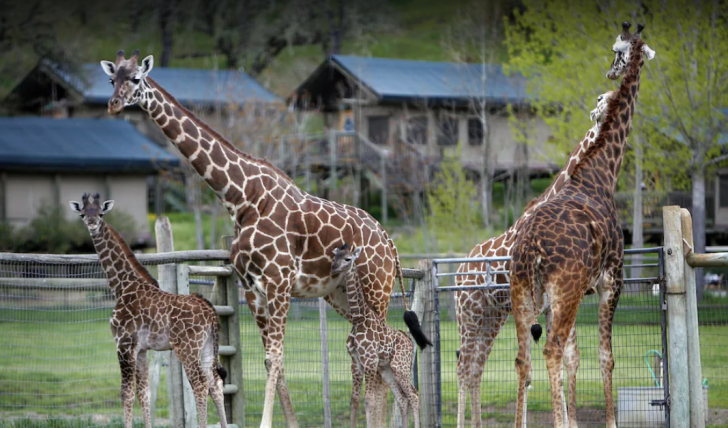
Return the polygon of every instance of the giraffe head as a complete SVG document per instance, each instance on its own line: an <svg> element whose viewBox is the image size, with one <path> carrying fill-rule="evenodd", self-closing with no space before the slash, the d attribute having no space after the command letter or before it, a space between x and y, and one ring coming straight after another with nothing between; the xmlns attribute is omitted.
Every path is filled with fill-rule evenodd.
<svg viewBox="0 0 728 428"><path fill-rule="evenodd" d="M636 33L630 34L629 29L631 25L627 20L622 25L623 30L621 34L617 36L614 44L611 50L615 53L615 58L609 70L605 76L611 80L615 80L625 72L632 47L639 44L645 59L650 60L654 58L655 52L641 41L641 31L645 28L644 24L638 24Z"/></svg>
<svg viewBox="0 0 728 428"><path fill-rule="evenodd" d="M356 260L361 253L362 247L352 248L349 247L348 243L344 243L342 247L338 248L334 248L333 252L334 256L331 271L332 276L335 276L347 271L356 265Z"/></svg>
<svg viewBox="0 0 728 428"><path fill-rule="evenodd" d="M603 119L607 108L608 102L612 95L614 91L609 91L603 94L602 94L597 97L597 105L595 109L590 112L590 120L599 124Z"/></svg>
<svg viewBox="0 0 728 428"><path fill-rule="evenodd" d="M93 195L89 194L84 194L82 197L82 203L75 201L70 201L69 203L72 209L79 214L90 233L92 237L95 237L98 233L100 225L103 223L103 215L110 211L114 205L114 201L110 200L100 203L99 193Z"/></svg>
<svg viewBox="0 0 728 428"><path fill-rule="evenodd" d="M138 64L139 50L134 50L130 59L125 59L125 54L123 50L118 50L115 64L114 62L103 60L99 63L106 74L110 76L110 83L114 87L114 91L108 103L108 113L114 115L119 113L127 106L136 104L141 101L144 92L144 88L149 86L144 84L145 79L153 67L153 56L149 55Z"/></svg>

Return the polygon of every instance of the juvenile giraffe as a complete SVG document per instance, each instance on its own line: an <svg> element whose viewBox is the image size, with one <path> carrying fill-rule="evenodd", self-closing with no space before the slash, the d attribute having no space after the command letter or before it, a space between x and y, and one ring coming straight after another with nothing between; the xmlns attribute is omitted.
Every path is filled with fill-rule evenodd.
<svg viewBox="0 0 728 428"><path fill-rule="evenodd" d="M135 380L137 397L142 409L145 428L151 428L150 401L148 375L147 350L163 351L172 350L182 364L190 382L195 396L199 427L207 427L207 393L211 395L217 408L222 428L227 426L224 406L223 381L227 373L218 361L219 337L219 321L212 304L200 295L179 295L168 293L160 289L158 283L138 261L129 247L114 229L103 220L103 216L111 210L114 204L113 200L100 203L99 195L83 194L82 203L70 201L71 208L80 215L90 233L101 264L107 276L109 285L117 301L110 320L111 329L116 345L121 372L121 394L124 410L124 428L131 428Z"/></svg>
<svg viewBox="0 0 728 428"><path fill-rule="evenodd" d="M298 426L291 403L283 371L283 347L286 320L291 297L306 298L323 297L339 314L351 320L346 294L340 286L340 278L331 278L332 249L347 242L362 248L365 258L357 265L367 302L379 316L385 317L396 276L404 293L399 257L393 241L379 223L364 210L313 196L298 188L287 175L264 160L257 159L240 151L183 106L149 76L153 66L153 56L148 56L138 63L139 51L135 50L130 58L126 59L123 51L118 51L116 62L101 61L102 68L109 75L114 91L108 105L109 114L118 114L128 105L138 104L160 128L216 194L232 218L236 234L231 247L231 262L242 279L245 297L258 325L266 352L265 364L268 371L261 427L270 428L272 423L274 398L277 389L288 428ZM416 314L408 309L405 299L405 322L416 341L422 346L429 342L421 330Z"/></svg>
<svg viewBox="0 0 728 428"><path fill-rule="evenodd" d="M613 196L630 128L639 86L640 73L645 58L652 59L655 53L639 38L644 25L640 24L634 34L629 33L629 22L623 22L623 30L612 47L616 57L606 77L614 80L625 74L619 88L609 101L596 141L586 152L569 181L555 197L541 204L525 222L514 244L511 266L511 300L519 346L515 365L518 376L518 395L515 426L520 428L523 417L526 382L530 372L530 334L537 342L542 332L536 316L546 294L551 305L552 321L543 350L548 371L552 398L553 423L556 428L566 427L563 412L561 366L565 351L564 346L574 325L578 307L584 295L597 292L600 296L598 313L600 341L599 346L600 366L604 387L607 428L616 428L612 392L612 374L614 363L611 345L612 322L623 284L623 260L624 240ZM571 421L572 428L577 424L574 417ZM576 409L569 409L573 415Z"/></svg>
<svg viewBox="0 0 728 428"><path fill-rule="evenodd" d="M384 388L382 384L371 382L378 372L393 392L402 417L403 426L408 426L408 410L412 410L415 428L419 428L419 397L410 377L415 352L410 337L404 332L388 325L386 319L382 318L369 307L365 299L359 276L354 263L361 253L361 247L350 248L346 242L342 247L333 249L334 259L331 270L332 276L342 276L346 289L352 321L352 329L347 340L347 348L352 360L352 374L353 384L350 405L350 416L351 428L355 428L363 376L366 376L365 396L367 427L371 428L380 426L379 412L376 388Z"/></svg>
<svg viewBox="0 0 728 428"><path fill-rule="evenodd" d="M456 311L460 340L457 365L457 371L459 390L457 427L465 428L465 415L467 396L470 395L471 405L471 427L478 428L482 426L480 398L480 388L483 371L497 335L511 313L510 292L507 288L485 290L481 289L457 291L455 295ZM613 95L611 91L597 97L597 106L590 114L590 119L595 123L571 154L566 164L543 194L531 201L520 218L503 234L489 239L475 246L469 254L467 258L502 257L510 257L514 241L524 220L532 214L535 207L556 195L569 180L580 159L595 140L609 99ZM565 363L569 380L569 407L575 407L576 372L579 364L579 353L576 341L575 328L566 343L568 351ZM456 286L471 286L484 285L488 280L485 275L456 276ZM471 262L459 265L458 272L486 272L486 262ZM490 262L495 271L509 271L510 261ZM496 274L493 279L494 284L509 284L508 274ZM547 327L550 323L551 307L546 304L542 311L546 313Z"/></svg>

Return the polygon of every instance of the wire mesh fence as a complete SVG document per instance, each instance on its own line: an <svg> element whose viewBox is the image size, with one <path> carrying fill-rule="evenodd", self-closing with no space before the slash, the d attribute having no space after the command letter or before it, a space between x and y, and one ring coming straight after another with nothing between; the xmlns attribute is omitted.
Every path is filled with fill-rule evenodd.
<svg viewBox="0 0 728 428"><path fill-rule="evenodd" d="M698 316L702 372L703 376L702 380L704 397L707 403L706 410L706 426L717 427L728 426L728 369L728 305L728 268L712 268L705 274L705 288L703 292L703 299L698 304Z"/></svg>
<svg viewBox="0 0 728 428"><path fill-rule="evenodd" d="M108 321L115 302L98 263L41 263L25 261L0 263L0 419L27 418L78 418L87 422L79 426L107 426L121 423L120 374ZM664 321L661 304L665 297L658 250L650 254L627 254L625 275L631 278L625 286L614 320L613 348L616 362L613 392L619 427L665 426L665 408L649 404L664 399ZM326 427L326 407L330 407L331 427L348 425L351 388L351 361L344 343L352 325L327 305L322 306L319 299L293 299L287 323L284 357L285 376L300 427ZM441 427L456 427L458 399L457 353L460 347L451 276L440 278L436 305L426 304L421 319L424 328L440 332L430 338L437 343L437 359L418 351L414 380L423 401L437 407ZM703 372L708 384L708 426L722 426L728 419L728 378L725 361L728 338L728 302L718 289L707 292L699 307ZM511 426L513 422L517 379L514 367L517 344L513 322L508 318L495 340L480 383L483 427ZM577 418L581 427L604 426L604 397L598 357L597 295L586 296L577 315L578 343L581 357L577 377ZM260 332L241 295L240 322L246 423L260 423L267 372ZM551 400L541 344L532 346L533 380L528 399L528 426L551 426ZM167 374L163 368L157 396L155 426L170 426ZM387 322L404 331L402 297L395 293L391 301ZM214 281L209 277L190 276L190 290L212 299ZM276 398L274 426L285 426L282 409ZM217 414L210 399L208 415L209 424L218 423ZM145 264L154 277L164 259ZM423 362L429 357L436 376L423 372ZM358 413L359 426L366 426L363 402ZM393 416L393 396L388 392L388 420ZM135 405L134 420L140 421L139 405ZM220 265L222 261L189 264ZM456 264L440 271L455 272ZM469 427L470 402L465 413ZM418 281L417 287L427 287L427 283Z"/></svg>
<svg viewBox="0 0 728 428"><path fill-rule="evenodd" d="M627 278L614 319L612 342L615 364L613 375L613 394L619 427L665 427L665 407L649 405L652 400L665 400L662 376L662 356L665 352L664 319L661 303L661 275L658 249L651 254L635 254L628 251L625 257L625 274ZM518 349L514 322L505 310L484 311L478 330L472 333L482 338L475 347L460 350L461 342L455 317L454 275L445 273L438 278L441 375L441 418L443 427L457 427L458 394L459 390L457 367L458 353L468 353L474 359L486 360L480 384L481 418L485 427L510 427L513 423L516 403L517 377L514 362ZM584 427L603 427L605 419L604 390L599 364L599 332L597 315L599 296L595 294L585 297L579 308L576 323L580 360L577 376L577 422ZM531 345L532 379L527 402L529 427L553 426L550 387L542 350L544 341ZM467 396L466 420L468 427L472 416L472 403ZM542 314L538 321L545 326L545 320ZM496 336L492 343L485 338ZM566 371L562 375L566 386ZM436 267L447 263L441 260ZM478 375L470 371L469 377Z"/></svg>
<svg viewBox="0 0 728 428"><path fill-rule="evenodd" d="M64 419L75 418L91 425L121 425L120 372L115 345L110 329L109 320L116 300L108 286L104 272L98 262L64 263L14 262L2 261L0 265L0 420L35 419ZM156 398L155 426L169 425L169 405L166 370L162 370ZM212 282L191 279L191 290L209 296ZM157 267L164 260L145 265L153 276L157 277ZM211 423L217 423L217 414L213 407L209 419ZM134 418L141 417L139 406L135 406ZM206 265L214 265L220 262L205 262Z"/></svg>

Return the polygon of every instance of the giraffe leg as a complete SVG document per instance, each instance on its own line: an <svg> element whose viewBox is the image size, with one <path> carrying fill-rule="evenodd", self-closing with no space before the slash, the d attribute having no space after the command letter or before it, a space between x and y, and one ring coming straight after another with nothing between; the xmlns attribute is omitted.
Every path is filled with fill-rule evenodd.
<svg viewBox="0 0 728 428"><path fill-rule="evenodd" d="M380 394L377 389L382 386L374 380L374 375L377 371L377 364L367 364L364 368L365 380L365 408L366 412L367 428L379 428L381 420L377 415L380 405Z"/></svg>
<svg viewBox="0 0 728 428"><path fill-rule="evenodd" d="M363 374L356 360L352 356L352 365L351 369L352 373L352 390L350 402L350 424L351 428L356 428L357 416L360 399L362 383L363 383Z"/></svg>
<svg viewBox="0 0 728 428"><path fill-rule="evenodd" d="M268 368L268 374L265 391L265 398L261 424L261 428L272 428L273 408L276 390L282 402L291 400L283 376L283 347L286 321L290 303L291 278L285 277L278 281L272 280L266 285L267 295L267 311L268 315L266 332L267 336L265 341L266 349L266 364ZM288 428L299 428L291 405L290 414L286 413L286 423Z"/></svg>
<svg viewBox="0 0 728 428"><path fill-rule="evenodd" d="M124 428L132 428L132 416L134 400L135 375L136 369L136 346L131 342L120 342L117 346L117 356L119 361L121 374L121 397L123 405Z"/></svg>
<svg viewBox="0 0 728 428"><path fill-rule="evenodd" d="M252 314L261 333L262 342L267 354L268 346L268 325L269 321L268 308L265 303L266 299L260 296L255 292L250 291L245 291L245 297ZM283 410L287 426L293 428L299 426L295 415L285 379L285 375L281 367L275 387ZM270 375L271 362L267 357L264 363L266 369Z"/></svg>
<svg viewBox="0 0 728 428"><path fill-rule="evenodd" d="M622 260L620 259L615 262L616 267L607 275L603 278L598 287L598 292L600 297L598 314L600 339L599 350L600 370L603 378L605 399L606 417L606 428L616 428L612 390L612 374L614 367L614 362L611 344L613 318L622 288L623 280L623 276Z"/></svg>
<svg viewBox="0 0 728 428"><path fill-rule="evenodd" d="M192 388L196 404L198 423L198 427L207 427L207 397L209 390L209 381L203 369L199 348L191 350L189 349L180 350L179 348L173 348L184 369Z"/></svg>
<svg viewBox="0 0 728 428"><path fill-rule="evenodd" d="M531 325L534 318L532 304L527 303L531 298L526 298L526 294L530 294L530 284L521 279L516 276L511 276L512 285L511 288L511 297L513 316L515 322L518 344L518 352L515 362L515 368L518 376L517 399L515 419L515 428L524 428L527 410L526 401L527 388L530 384L531 368L531 354L530 350L531 340Z"/></svg>
<svg viewBox="0 0 728 428"><path fill-rule="evenodd" d="M574 325L571 330L564 349L564 362L566 369L568 380L568 419L570 428L577 428L576 408L576 374L580 364L580 356L577 341L577 337L576 326Z"/></svg>
<svg viewBox="0 0 728 428"><path fill-rule="evenodd" d="M380 426L384 427L388 426L387 425L388 403L387 402L388 389L386 383L382 377L381 372L377 371L375 374L375 378L378 385L377 390L379 394L379 398L378 402L379 408Z"/></svg>
<svg viewBox="0 0 728 428"><path fill-rule="evenodd" d="M576 315L576 310L562 312L554 310L552 325L547 337L547 340L543 350L550 381L552 401L553 423L555 428L566 428L565 422L563 392L563 378L562 373L563 367L564 347L574 326Z"/></svg>
<svg viewBox="0 0 728 428"><path fill-rule="evenodd" d="M382 378L392 392L395 398L395 402L399 409L402 420L402 426L407 426L408 422L408 401L400 385L403 379L402 372L395 372L395 368L391 365L380 370Z"/></svg>
<svg viewBox="0 0 728 428"><path fill-rule="evenodd" d="M147 351L143 350L138 352L136 359L136 392L137 398L142 409L144 424L144 428L151 428L150 398L150 394L148 376L148 368Z"/></svg>
<svg viewBox="0 0 728 428"><path fill-rule="evenodd" d="M224 403L223 382L217 370L219 362L215 357L214 341L212 333L205 342L201 355L201 362L205 375L207 390L213 401L217 409L221 428L227 428L227 421Z"/></svg>

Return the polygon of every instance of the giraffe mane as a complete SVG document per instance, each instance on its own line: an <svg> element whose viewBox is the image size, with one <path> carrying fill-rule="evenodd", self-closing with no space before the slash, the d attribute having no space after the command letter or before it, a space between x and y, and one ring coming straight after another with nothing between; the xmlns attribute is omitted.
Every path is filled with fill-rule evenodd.
<svg viewBox="0 0 728 428"><path fill-rule="evenodd" d="M137 274L158 288L159 288L158 282L138 260L128 245L118 233L115 229L114 229L106 222L104 222L107 228L119 247L122 251Z"/></svg>
<svg viewBox="0 0 728 428"><path fill-rule="evenodd" d="M614 123L617 117L621 103L626 97L626 92L630 91L630 85L626 84L625 80L635 80L639 66L638 62L633 61L633 57L643 55L642 50L644 43L640 38L633 39L628 62L628 69L625 73L619 88L612 96L608 102L605 114L599 129L599 134L592 145L586 150L582 159L575 167L572 176L577 175L585 166L586 161L595 157L605 146L608 138L612 140L615 134L618 130L614 128Z"/></svg>
<svg viewBox="0 0 728 428"><path fill-rule="evenodd" d="M221 144L228 149L247 160L263 165L271 169L276 173L287 181L293 184L293 180L284 172L265 159L257 158L240 150L188 109L183 106L178 100L149 76L146 79L152 87L160 91L175 107L180 109L193 123L207 132Z"/></svg>

